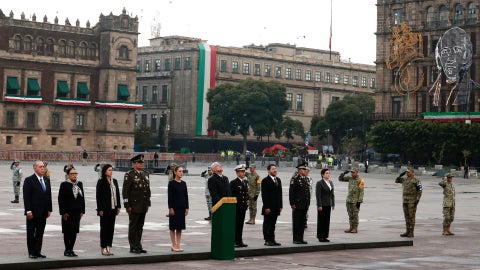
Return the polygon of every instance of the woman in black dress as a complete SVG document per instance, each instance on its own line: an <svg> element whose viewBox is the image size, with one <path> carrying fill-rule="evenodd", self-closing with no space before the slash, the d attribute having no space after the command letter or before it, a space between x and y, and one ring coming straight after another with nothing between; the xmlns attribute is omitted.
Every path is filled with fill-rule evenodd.
<svg viewBox="0 0 480 270"><path fill-rule="evenodd" d="M72 257L76 257L77 255L73 250L76 239L77 233L79 233L80 221L85 211L85 202L83 186L82 182L77 180L78 172L73 168L68 168L66 172L68 179L60 184L58 197L59 211L61 216L62 232L64 235L64 243L65 247L64 256Z"/></svg>
<svg viewBox="0 0 480 270"><path fill-rule="evenodd" d="M328 242L330 222L331 211L333 210L335 205L334 186L330 178L330 170L325 168L321 170L321 177L323 178L316 183L316 189L317 211L318 214L317 219L317 237L320 242Z"/></svg>
<svg viewBox="0 0 480 270"><path fill-rule="evenodd" d="M102 176L98 181L96 187L97 216L100 216L100 235L101 255L113 255L110 250L112 245L115 223L116 217L120 212L121 205L120 204L120 194L117 180L112 177L113 171L112 165L106 163L102 168Z"/></svg>
<svg viewBox="0 0 480 270"><path fill-rule="evenodd" d="M183 174L183 166L178 166L174 168L174 179L168 182L168 196L169 218L169 222L170 236L172 244L171 249L172 251L179 252L184 251L181 247L181 232L186 228L185 223L185 216L188 215L189 207L189 203L188 196L187 187L186 183L182 180Z"/></svg>

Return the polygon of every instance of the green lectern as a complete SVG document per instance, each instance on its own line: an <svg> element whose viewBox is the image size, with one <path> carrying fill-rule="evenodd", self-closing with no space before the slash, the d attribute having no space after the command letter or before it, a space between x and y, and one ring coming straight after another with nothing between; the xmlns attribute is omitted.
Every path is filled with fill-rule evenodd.
<svg viewBox="0 0 480 270"><path fill-rule="evenodd" d="M212 221L211 244L211 256L213 259L226 260L234 259L235 255L234 249L235 233L236 202L237 202L235 197L224 197L212 207Z"/></svg>

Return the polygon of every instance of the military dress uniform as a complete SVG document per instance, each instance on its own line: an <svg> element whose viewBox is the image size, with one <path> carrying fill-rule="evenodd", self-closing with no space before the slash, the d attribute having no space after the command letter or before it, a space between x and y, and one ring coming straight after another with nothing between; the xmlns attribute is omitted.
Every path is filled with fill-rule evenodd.
<svg viewBox="0 0 480 270"><path fill-rule="evenodd" d="M403 209L406 225L406 232L400 235L402 237L414 237L415 217L418 204L422 194L422 186L420 180L413 176L413 169L409 169L410 172L412 172L412 177L401 177L407 172L403 172L400 176L396 178L395 183L401 183L403 188L402 201L403 199Z"/></svg>
<svg viewBox="0 0 480 270"><path fill-rule="evenodd" d="M293 242L297 244L307 244L304 240L304 233L306 221L306 216L310 204L311 192L310 185L310 181L309 177L301 175L297 173L290 179L289 196L289 202L292 207L292 220ZM308 169L305 164L297 166L297 169L302 169L304 168Z"/></svg>
<svg viewBox="0 0 480 270"><path fill-rule="evenodd" d="M245 223L248 224L255 224L255 219L257 211L257 200L260 193L261 187L261 179L259 175L255 172L252 172L254 173L249 172L246 174L248 181L248 195L249 197L248 201L248 205L250 216L249 220ZM249 167L255 167L254 163Z"/></svg>
<svg viewBox="0 0 480 270"><path fill-rule="evenodd" d="M444 218L443 223L443 235L455 235L450 230L450 226L454 219L455 209L455 189L453 183L450 181L448 181L448 178L452 178L453 176L452 174L448 174L438 183L443 189L444 198L443 199L443 214Z"/></svg>
<svg viewBox="0 0 480 270"><path fill-rule="evenodd" d="M236 206L235 234L235 247L246 247L247 245L243 243L243 230L246 211L248 208L248 202L249 198L248 191L248 183L247 178L241 179L237 177L230 182L230 188L232 196L236 197L237 201ZM235 167L236 172L241 170L245 172L245 165L242 164Z"/></svg>
<svg viewBox="0 0 480 270"><path fill-rule="evenodd" d="M358 233L359 215L360 206L363 201L364 193L364 187L365 183L364 179L359 177L346 176L344 175L352 171L346 171L341 173L338 179L342 182L348 182L348 191L346 201L346 205L347 211L349 218L349 225L350 225L349 229L345 230L346 233ZM358 172L357 167L351 170Z"/></svg>
<svg viewBox="0 0 480 270"><path fill-rule="evenodd" d="M145 217L151 204L150 198L151 194L149 179L149 173L143 170L139 171L132 169L125 173L122 194L124 206L128 211L129 207L131 210L129 214L129 223L128 236L130 247L130 253L146 253L146 251L142 248L141 241ZM131 159L132 162L143 162L143 155L138 155Z"/></svg>
<svg viewBox="0 0 480 270"><path fill-rule="evenodd" d="M12 182L15 199L10 202L13 203L19 203L19 198L20 190L21 180L23 177L23 173L22 169L19 164L21 162L20 161L16 159L11 165L10 168L12 172ZM18 166L14 165L18 162Z"/></svg>

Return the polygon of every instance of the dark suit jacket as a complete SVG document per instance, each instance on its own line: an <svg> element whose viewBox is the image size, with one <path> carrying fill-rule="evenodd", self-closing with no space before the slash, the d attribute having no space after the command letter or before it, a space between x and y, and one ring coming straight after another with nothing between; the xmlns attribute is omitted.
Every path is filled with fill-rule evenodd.
<svg viewBox="0 0 480 270"><path fill-rule="evenodd" d="M107 180L99 179L97 182L96 189L96 193L97 213L103 210L104 214L109 214L112 209L111 194L112 196L110 186ZM116 193L116 208L119 209L121 208L120 199L120 194L117 180L112 178L115 187Z"/></svg>
<svg viewBox="0 0 480 270"><path fill-rule="evenodd" d="M275 184L270 176L268 176L262 179L261 188L261 194L263 203L262 210L262 215L265 215L265 209L270 209L272 214L280 215L280 211L283 207L282 186L280 178L276 177L278 185Z"/></svg>
<svg viewBox="0 0 480 270"><path fill-rule="evenodd" d="M26 178L25 177L23 188L24 208L24 212L25 216L28 211L32 211L33 216L37 218L42 217L47 218L47 212L52 212L52 200L51 185L49 177L43 176L43 179L46 187L46 191L43 191L42 187L36 175L34 174Z"/></svg>
<svg viewBox="0 0 480 270"><path fill-rule="evenodd" d="M324 206L335 206L334 186L332 181L330 181L330 184L332 189L330 190L328 186L323 179L316 183L316 193L317 207Z"/></svg>
<svg viewBox="0 0 480 270"><path fill-rule="evenodd" d="M231 196L231 192L228 179L225 175L219 176L218 174L214 173L208 180L208 187L212 201L212 206L214 206L218 201L224 197L229 197Z"/></svg>

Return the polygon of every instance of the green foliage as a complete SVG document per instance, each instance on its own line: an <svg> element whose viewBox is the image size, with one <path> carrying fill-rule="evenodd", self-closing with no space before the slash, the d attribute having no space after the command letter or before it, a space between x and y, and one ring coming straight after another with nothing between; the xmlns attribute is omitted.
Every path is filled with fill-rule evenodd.
<svg viewBox="0 0 480 270"><path fill-rule="evenodd" d="M295 135L300 136L303 138L305 136L305 132L303 124L299 120L295 120L287 116L285 116L282 123L280 126L280 130L277 132L287 138L287 142L291 139L295 138L293 136Z"/></svg>
<svg viewBox="0 0 480 270"><path fill-rule="evenodd" d="M151 129L145 125L141 125L138 129L135 130L134 140L136 145L143 150L148 149L151 144Z"/></svg>

